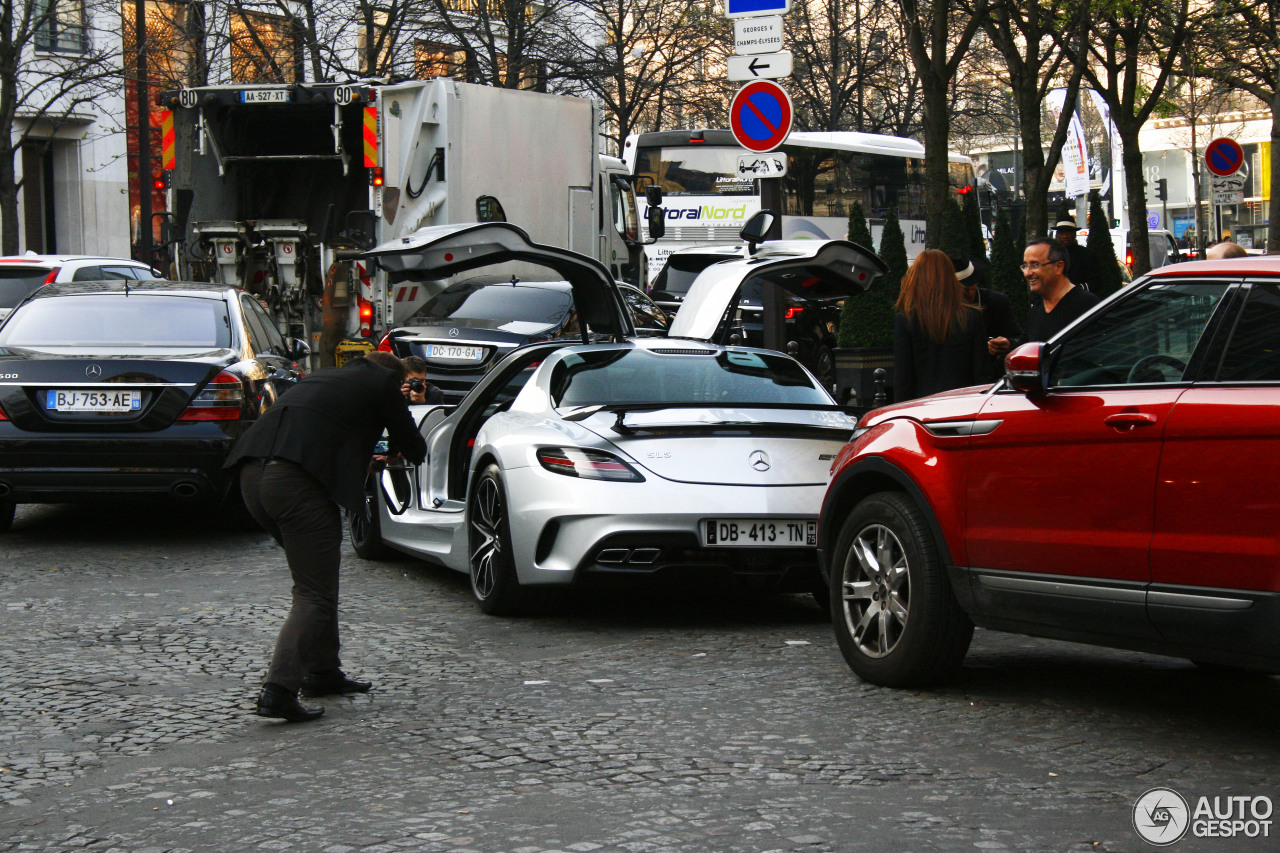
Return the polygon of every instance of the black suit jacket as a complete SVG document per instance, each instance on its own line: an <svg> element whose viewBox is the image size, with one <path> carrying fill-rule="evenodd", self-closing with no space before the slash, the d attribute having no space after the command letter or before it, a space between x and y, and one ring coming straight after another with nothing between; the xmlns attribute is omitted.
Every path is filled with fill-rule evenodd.
<svg viewBox="0 0 1280 853"><path fill-rule="evenodd" d="M1014 316L1010 298L1003 293L983 287L978 287L978 304L982 312L987 338L1004 337L1015 345L1022 337L1022 332ZM991 379L998 379L1004 375L1004 356L991 356Z"/></svg>
<svg viewBox="0 0 1280 853"><path fill-rule="evenodd" d="M285 392L240 438L225 465L229 468L247 459L285 459L300 465L325 486L332 500L353 512L361 510L363 502L363 485L374 448L385 429L390 434L391 444L412 462L422 463L427 448L409 413L395 372L359 357L340 368L318 371Z"/></svg>

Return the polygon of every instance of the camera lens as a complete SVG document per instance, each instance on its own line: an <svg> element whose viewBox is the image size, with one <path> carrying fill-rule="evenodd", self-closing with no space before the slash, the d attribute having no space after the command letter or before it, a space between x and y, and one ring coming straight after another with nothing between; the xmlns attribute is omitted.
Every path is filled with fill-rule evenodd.
<svg viewBox="0 0 1280 853"><path fill-rule="evenodd" d="M411 378L408 383L411 392L416 393L423 393L425 390L425 381L419 378Z"/></svg>

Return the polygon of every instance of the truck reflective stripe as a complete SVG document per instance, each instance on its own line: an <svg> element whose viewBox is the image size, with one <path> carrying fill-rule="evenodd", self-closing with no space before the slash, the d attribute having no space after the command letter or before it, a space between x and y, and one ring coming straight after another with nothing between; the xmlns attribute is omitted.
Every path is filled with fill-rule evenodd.
<svg viewBox="0 0 1280 853"><path fill-rule="evenodd" d="M364 114L363 131L364 167L369 168L378 166L377 127L377 107L364 107Z"/></svg>
<svg viewBox="0 0 1280 853"><path fill-rule="evenodd" d="M162 170L174 170L176 166L176 152L175 135L172 110L160 111L161 126Z"/></svg>

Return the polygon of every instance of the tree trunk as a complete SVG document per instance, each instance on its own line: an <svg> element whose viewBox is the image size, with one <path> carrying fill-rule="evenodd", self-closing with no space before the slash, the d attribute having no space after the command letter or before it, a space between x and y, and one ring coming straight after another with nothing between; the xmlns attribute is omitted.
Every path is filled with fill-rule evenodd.
<svg viewBox="0 0 1280 853"><path fill-rule="evenodd" d="M1126 180L1129 240L1129 245L1133 258L1132 271L1135 277L1150 271L1149 235L1146 214L1145 178L1142 166L1142 155L1138 139L1139 126L1131 126L1133 122L1125 122L1125 127L1118 129L1123 145L1123 158ZM1125 251L1122 245L1117 253Z"/></svg>
<svg viewBox="0 0 1280 853"><path fill-rule="evenodd" d="M1022 143L1023 177L1023 188L1025 204L1022 226L1023 235L1027 241L1043 238L1047 232L1048 206L1047 189L1050 176L1045 176L1046 164L1041 133L1041 118L1040 100L1036 89L1025 89L1019 92L1019 131Z"/></svg>
<svg viewBox="0 0 1280 853"><path fill-rule="evenodd" d="M18 207L18 190L15 169L15 159L20 149L12 145L9 133L5 133L0 141L0 233L3 237L0 241L0 255L17 255L20 247Z"/></svg>
<svg viewBox="0 0 1280 853"><path fill-rule="evenodd" d="M940 244L946 203L950 201L949 167L949 132L947 110L948 103L946 82L937 80L933 75L926 75L923 86L923 119L925 143L925 193L926 215L926 244L928 248L937 248Z"/></svg>

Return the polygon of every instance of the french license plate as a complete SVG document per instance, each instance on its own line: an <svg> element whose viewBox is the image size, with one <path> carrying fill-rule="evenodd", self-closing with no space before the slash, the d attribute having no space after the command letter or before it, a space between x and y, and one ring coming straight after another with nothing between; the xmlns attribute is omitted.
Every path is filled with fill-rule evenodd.
<svg viewBox="0 0 1280 853"><path fill-rule="evenodd" d="M241 95L241 99L242 103L285 103L289 102L289 90L242 90Z"/></svg>
<svg viewBox="0 0 1280 853"><path fill-rule="evenodd" d="M770 519L733 518L729 519L707 519L702 522L702 538L704 546L733 547L816 547L817 522L800 519Z"/></svg>
<svg viewBox="0 0 1280 853"><path fill-rule="evenodd" d="M432 344L425 347L425 353L427 358L437 358L457 360L478 361L482 360L484 356L484 347L443 344Z"/></svg>
<svg viewBox="0 0 1280 853"><path fill-rule="evenodd" d="M108 391L92 390L47 390L46 408L53 411L64 412L111 412L120 413L138 411L141 407L141 395L139 391L112 390Z"/></svg>

